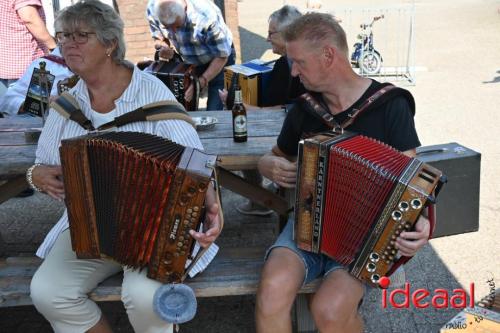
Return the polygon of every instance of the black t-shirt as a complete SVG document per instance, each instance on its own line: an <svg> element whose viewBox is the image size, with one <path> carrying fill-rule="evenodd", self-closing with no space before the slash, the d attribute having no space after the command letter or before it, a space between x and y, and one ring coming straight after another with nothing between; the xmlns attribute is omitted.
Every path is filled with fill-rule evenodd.
<svg viewBox="0 0 500 333"><path fill-rule="evenodd" d="M384 103L369 109L363 113L351 125L344 129L381 141L401 151L405 151L420 146L420 142L417 135L414 122L413 115L409 102L406 97L398 95ZM283 125L277 141L278 148L286 154L292 156L296 156L298 151L298 144L301 139L331 129L326 125L316 116L301 108L300 104L295 104L288 113ZM334 116L335 120L340 124L344 122L347 118L347 113L354 108L358 107L369 97L380 88L381 83L373 80L372 83L362 96L349 108ZM321 96L316 96L320 102Z"/></svg>
<svg viewBox="0 0 500 333"><path fill-rule="evenodd" d="M292 77L287 57L282 55L275 63L273 69L270 74L269 84L269 89L264 93L262 106L272 106L292 103L295 98L306 92L304 87L298 77Z"/></svg>

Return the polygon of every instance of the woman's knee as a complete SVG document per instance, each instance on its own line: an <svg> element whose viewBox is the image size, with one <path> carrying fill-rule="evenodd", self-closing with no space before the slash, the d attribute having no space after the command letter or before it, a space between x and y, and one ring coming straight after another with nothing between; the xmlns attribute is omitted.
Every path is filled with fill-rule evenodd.
<svg viewBox="0 0 500 333"><path fill-rule="evenodd" d="M34 275L31 281L30 288L30 293L33 304L37 308L39 312L43 313L54 310L54 300L57 296L58 288L50 283L50 278L48 278L42 273L38 270Z"/></svg>

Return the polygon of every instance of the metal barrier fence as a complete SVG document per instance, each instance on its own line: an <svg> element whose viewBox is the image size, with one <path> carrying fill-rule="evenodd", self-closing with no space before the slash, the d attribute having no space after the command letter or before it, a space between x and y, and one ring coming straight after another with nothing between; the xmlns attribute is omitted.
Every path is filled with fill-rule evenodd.
<svg viewBox="0 0 500 333"><path fill-rule="evenodd" d="M354 68L360 75L373 77L380 81L399 81L414 85L416 81L415 50L415 2L410 3L379 6L338 6L332 1L322 1L322 8L313 10L330 13L338 18L347 35L349 50L349 55ZM312 9L304 8L305 0L290 0L282 3L296 6L304 13ZM372 39L373 47L368 46L370 35L373 31ZM375 17L379 17L370 28L369 25ZM363 30L362 24L366 25Z"/></svg>
<svg viewBox="0 0 500 333"><path fill-rule="evenodd" d="M349 45L349 54L354 68L360 75L374 77L381 81L405 81L410 84L416 84L415 49L415 8L414 4L364 8L337 8L332 14L342 21L340 23L346 31Z"/></svg>

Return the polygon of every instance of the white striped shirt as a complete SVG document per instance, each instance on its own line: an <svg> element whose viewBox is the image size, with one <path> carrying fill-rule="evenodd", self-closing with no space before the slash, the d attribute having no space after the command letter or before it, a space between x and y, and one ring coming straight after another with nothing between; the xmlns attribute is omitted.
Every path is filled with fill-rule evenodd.
<svg viewBox="0 0 500 333"><path fill-rule="evenodd" d="M167 87L157 78L134 67L131 82L125 91L115 102L115 111L116 117L150 103L166 100L174 101L175 97ZM60 165L59 149L61 140L87 134L87 131L74 121L64 118L51 108L48 117L40 136L36 153L36 163L41 163L49 165ZM192 126L183 120L167 120L163 121L137 122L122 126L117 130L149 133L167 138L182 145L200 149L203 149L200 139ZM37 256L44 258L51 249L60 233L69 227L67 209L64 214L50 231L37 251ZM74 88L69 91L77 100L81 109L87 118L92 119L92 111L86 83L81 79ZM214 243L213 248L206 252L212 259L218 249Z"/></svg>

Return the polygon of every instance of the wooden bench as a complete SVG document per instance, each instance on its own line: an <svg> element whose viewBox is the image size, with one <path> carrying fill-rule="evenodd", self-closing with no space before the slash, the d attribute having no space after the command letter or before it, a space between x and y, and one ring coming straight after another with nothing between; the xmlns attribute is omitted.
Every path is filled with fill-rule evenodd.
<svg viewBox="0 0 500 333"><path fill-rule="evenodd" d="M274 241L278 234L277 216L265 217L244 217L228 207L233 207L238 201L237 197L223 192L223 205L225 209L225 222L224 230L217 241L220 248L219 252L207 269L192 279L188 279L186 283L194 290L197 297L214 297L225 296L254 295L257 290L265 252ZM0 307L31 305L32 303L29 293L31 278L42 261L36 257L0 257ZM118 274L106 280L90 293L90 297L96 301L120 301L122 276ZM300 323L312 323L305 301L306 297L299 297L295 307L294 316L298 332L309 332L309 329L302 330L298 327L309 327ZM320 281L306 285L300 292L302 296L306 293L313 293Z"/></svg>
<svg viewBox="0 0 500 333"><path fill-rule="evenodd" d="M256 294L265 248L231 248L229 249L221 249L217 256L207 269L194 278L187 280L187 284L194 290L197 297L210 297ZM32 304L29 292L31 278L42 261L36 257L9 257L0 260L0 307L30 305ZM106 280L93 290L89 297L96 301L120 301L122 275L115 275ZM304 293L312 293L316 285L312 283L304 287L300 292Z"/></svg>

